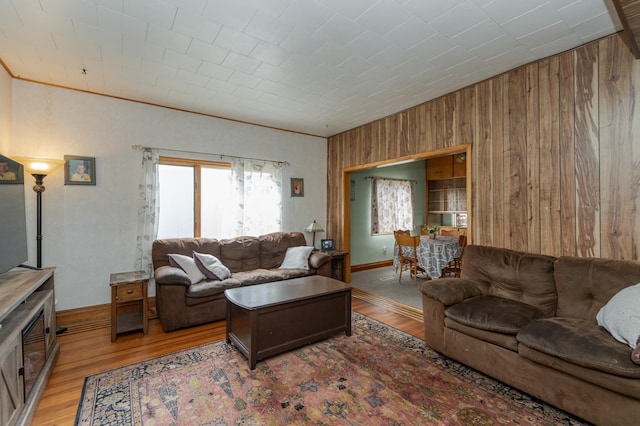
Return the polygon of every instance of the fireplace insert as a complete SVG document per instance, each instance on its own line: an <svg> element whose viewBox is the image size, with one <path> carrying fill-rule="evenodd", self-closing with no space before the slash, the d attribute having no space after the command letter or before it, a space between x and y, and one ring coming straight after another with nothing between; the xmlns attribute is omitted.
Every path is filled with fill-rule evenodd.
<svg viewBox="0 0 640 426"><path fill-rule="evenodd" d="M21 371L24 381L24 395L25 401L29 396L32 388L44 366L46 359L45 332L44 319L44 311L42 308L22 331L23 366Z"/></svg>

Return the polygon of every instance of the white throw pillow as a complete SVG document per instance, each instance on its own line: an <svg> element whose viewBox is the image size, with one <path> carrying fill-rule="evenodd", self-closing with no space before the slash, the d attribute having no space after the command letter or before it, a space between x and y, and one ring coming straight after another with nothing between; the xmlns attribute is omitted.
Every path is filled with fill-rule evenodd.
<svg viewBox="0 0 640 426"><path fill-rule="evenodd" d="M604 328L617 340L623 343L628 344L631 348L635 348L640 335L640 283L622 289L615 295L601 308L596 317L598 325Z"/></svg>
<svg viewBox="0 0 640 426"><path fill-rule="evenodd" d="M284 259L279 269L304 269L308 270L309 268L308 260L310 255L314 248L307 246L288 247Z"/></svg>
<svg viewBox="0 0 640 426"><path fill-rule="evenodd" d="M197 266L192 258L188 256L177 254L169 254L168 256L170 260L183 270L188 276L192 284L199 282L205 279L205 277Z"/></svg>
<svg viewBox="0 0 640 426"><path fill-rule="evenodd" d="M208 254L199 253L194 251L193 254L193 258L197 266L206 277L211 280L223 280L231 276L231 271L215 256Z"/></svg>

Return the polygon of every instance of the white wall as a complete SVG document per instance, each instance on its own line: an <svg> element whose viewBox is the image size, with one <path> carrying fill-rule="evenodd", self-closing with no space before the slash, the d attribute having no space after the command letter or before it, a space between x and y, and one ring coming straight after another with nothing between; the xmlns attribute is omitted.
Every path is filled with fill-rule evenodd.
<svg viewBox="0 0 640 426"><path fill-rule="evenodd" d="M326 227L326 139L271 129L38 84L14 79L13 87L11 152L16 155L63 158L65 154L96 157L96 186L64 185L63 167L59 168L44 180L46 190L43 195L43 266L56 266L56 294L59 310L110 303L109 273L133 270L136 260L138 186L141 180L141 151L132 149L133 144L157 147L287 161L292 164L284 168L284 201L283 230L301 231L315 218ZM25 185L27 193L27 216L30 264L36 264L35 209L35 194L29 185ZM289 177L302 177L305 182L305 197L289 198ZM149 294L155 294L152 286Z"/></svg>
<svg viewBox="0 0 640 426"><path fill-rule="evenodd" d="M8 157L10 153L11 124L12 112L11 113L12 104L12 78L1 65L0 68L0 153Z"/></svg>

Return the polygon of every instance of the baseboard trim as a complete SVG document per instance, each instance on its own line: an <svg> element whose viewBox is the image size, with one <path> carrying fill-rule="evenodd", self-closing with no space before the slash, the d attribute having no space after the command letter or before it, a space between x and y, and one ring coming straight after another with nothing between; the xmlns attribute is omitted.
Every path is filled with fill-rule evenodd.
<svg viewBox="0 0 640 426"><path fill-rule="evenodd" d="M73 334L103 328L110 328L111 324L111 304L102 304L85 307L66 310L56 312L56 323L58 327L65 327L68 329L62 334ZM148 298L149 310L149 320L157 318L156 310L155 297Z"/></svg>
<svg viewBox="0 0 640 426"><path fill-rule="evenodd" d="M393 265L393 261L391 258L390 260L386 260L377 262L370 263L357 265L352 265L351 268L351 273L356 272L368 270L385 267L391 266Z"/></svg>

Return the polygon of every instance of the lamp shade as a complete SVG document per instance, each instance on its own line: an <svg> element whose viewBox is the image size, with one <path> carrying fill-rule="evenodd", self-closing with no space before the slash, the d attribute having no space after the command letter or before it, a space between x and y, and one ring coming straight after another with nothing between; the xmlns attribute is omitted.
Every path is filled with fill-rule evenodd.
<svg viewBox="0 0 640 426"><path fill-rule="evenodd" d="M305 231L310 232L324 232L324 230L321 225L320 225L314 220L305 230Z"/></svg>
<svg viewBox="0 0 640 426"><path fill-rule="evenodd" d="M26 172L33 175L39 174L40 175L46 175L52 172L56 168L61 165L64 164L64 160L41 158L25 157L15 156L14 159L23 165Z"/></svg>

